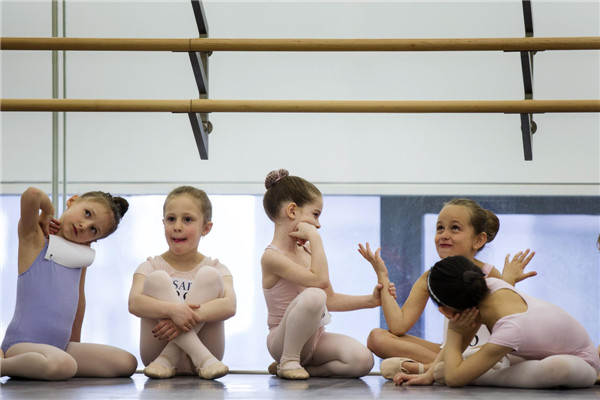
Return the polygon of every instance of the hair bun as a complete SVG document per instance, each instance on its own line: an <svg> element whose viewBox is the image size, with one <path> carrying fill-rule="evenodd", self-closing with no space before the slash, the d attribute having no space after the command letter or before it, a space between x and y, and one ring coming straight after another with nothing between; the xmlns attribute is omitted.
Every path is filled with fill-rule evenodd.
<svg viewBox="0 0 600 400"><path fill-rule="evenodd" d="M267 190L276 183L280 180L288 176L289 176L289 172L285 169L280 169L278 170L274 170L268 173L267 176L265 180L265 186Z"/></svg>
<svg viewBox="0 0 600 400"><path fill-rule="evenodd" d="M129 207L129 204L127 200L121 197L113 197L113 200L115 204L116 204L120 211L120 217L123 217L127 211Z"/></svg>
<svg viewBox="0 0 600 400"><path fill-rule="evenodd" d="M465 291L473 293L482 290L485 285L485 280L481 279L486 275L479 271L468 270L463 273L463 277L464 287Z"/></svg>

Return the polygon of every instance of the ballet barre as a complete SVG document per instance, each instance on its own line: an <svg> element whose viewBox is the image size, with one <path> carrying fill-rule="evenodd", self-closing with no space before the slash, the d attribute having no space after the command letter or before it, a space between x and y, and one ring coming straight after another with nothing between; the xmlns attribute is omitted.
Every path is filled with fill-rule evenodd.
<svg viewBox="0 0 600 400"><path fill-rule="evenodd" d="M240 113L407 113L526 113L573 113L600 112L600 100L507 100L485 101L391 101L305 100L227 100L205 99L177 100L132 100L90 99L0 99L0 110L4 112L154 112L189 113L235 112Z"/></svg>
<svg viewBox="0 0 600 400"><path fill-rule="evenodd" d="M415 51L535 51L558 50L600 50L600 37L557 37L485 38L423 39L226 39L204 38L174 39L91 38L77 38L61 37L43 38L1 37L0 42L0 50L106 51L150 51L195 52L233 51L246 52L282 52L286 51L299 52L388 52Z"/></svg>

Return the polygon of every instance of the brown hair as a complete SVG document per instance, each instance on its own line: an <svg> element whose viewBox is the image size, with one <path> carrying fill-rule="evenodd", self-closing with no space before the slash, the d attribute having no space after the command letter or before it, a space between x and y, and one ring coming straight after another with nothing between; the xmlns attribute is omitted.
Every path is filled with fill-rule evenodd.
<svg viewBox="0 0 600 400"><path fill-rule="evenodd" d="M204 218L204 224L210 222L212 218L212 204L206 192L200 189L190 186L181 186L172 190L167 196L164 203L163 208L163 215L164 215L167 203L174 198L181 195L188 195L197 201L201 211L202 211Z"/></svg>
<svg viewBox="0 0 600 400"><path fill-rule="evenodd" d="M116 230L122 218L129 208L129 203L124 198L117 196L113 196L109 193L100 191L90 191L78 197L77 201L82 200L94 201L103 204L111 210L113 214L115 223L113 229L108 232L104 237L108 236Z"/></svg>
<svg viewBox="0 0 600 400"><path fill-rule="evenodd" d="M280 209L281 205L285 202L293 202L300 207L312 201L316 198L322 196L321 192L313 184L302 178L295 176L290 176L288 171L284 169L280 169L269 172L265 180L265 186L267 190L263 198L263 205L266 213L269 218L274 221Z"/></svg>
<svg viewBox="0 0 600 400"><path fill-rule="evenodd" d="M471 215L470 223L477 235L485 231L487 238L486 243L492 242L499 231L500 225L498 217L492 212L483 208L476 202L470 199L464 198L456 198L444 204L444 206L453 205L466 207L469 211ZM484 248L485 244L478 250L480 251Z"/></svg>

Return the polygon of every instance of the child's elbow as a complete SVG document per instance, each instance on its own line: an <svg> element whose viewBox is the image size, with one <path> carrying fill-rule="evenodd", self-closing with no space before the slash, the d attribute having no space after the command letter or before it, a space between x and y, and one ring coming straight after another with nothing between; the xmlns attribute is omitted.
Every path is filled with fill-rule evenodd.
<svg viewBox="0 0 600 400"><path fill-rule="evenodd" d="M325 290L329 285L329 281L327 280L325 281L318 281L314 287Z"/></svg>
<svg viewBox="0 0 600 400"><path fill-rule="evenodd" d="M455 374L445 374L445 382L447 386L454 388L458 388L463 387L469 383L463 377L459 376L455 376Z"/></svg>
<svg viewBox="0 0 600 400"><path fill-rule="evenodd" d="M138 312L136 305L135 301L134 301L131 299L129 299L128 302L128 310L132 315L139 316L137 310Z"/></svg>

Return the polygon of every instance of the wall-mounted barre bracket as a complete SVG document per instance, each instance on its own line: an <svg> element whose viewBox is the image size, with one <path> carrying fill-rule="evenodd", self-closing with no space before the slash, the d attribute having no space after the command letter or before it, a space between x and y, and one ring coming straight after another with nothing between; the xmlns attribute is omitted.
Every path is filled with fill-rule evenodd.
<svg viewBox="0 0 600 400"><path fill-rule="evenodd" d="M192 128L195 140L201 159L208 160L208 134L212 131L212 126L209 121L209 117L208 113L200 113L190 112L188 114ZM191 51L188 52L200 99L208 99L208 58L209 54L205 52L197 52ZM203 6L201 0L191 0L191 2L200 38L208 38L208 26Z"/></svg>
<svg viewBox="0 0 600 400"><path fill-rule="evenodd" d="M534 51L521 51L520 54L524 87L524 98L527 100L533 100L533 61ZM536 125L531 114L521 113L521 128L523 144L524 158L527 162L532 160L532 147L533 135L536 130ZM531 0L522 0L525 31L525 36L529 38L534 36Z"/></svg>

